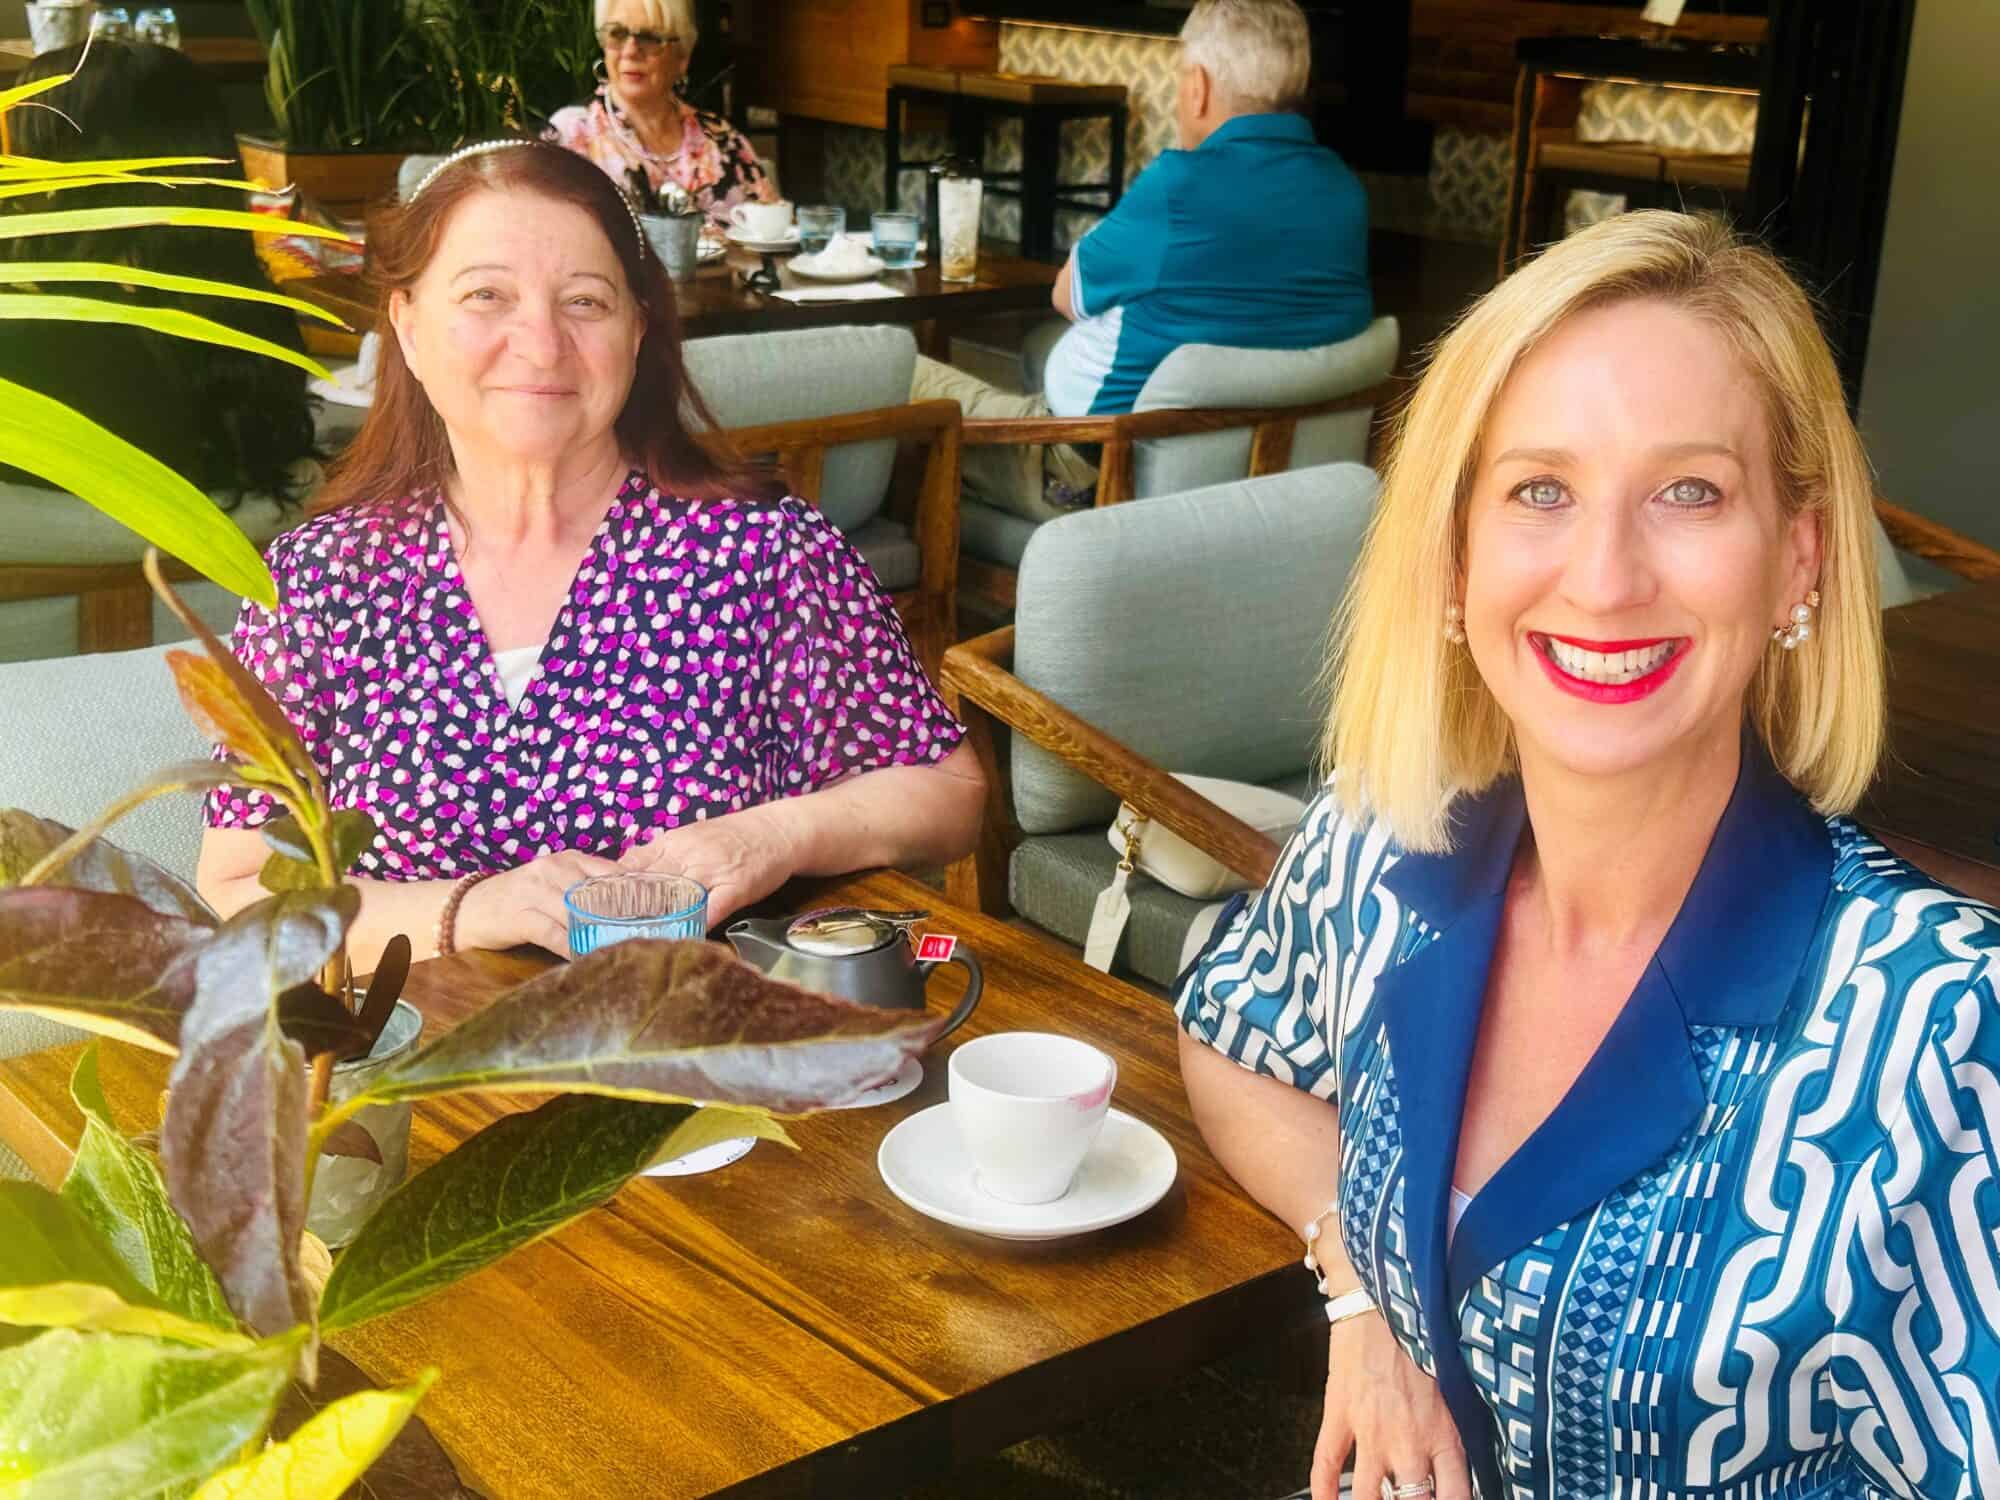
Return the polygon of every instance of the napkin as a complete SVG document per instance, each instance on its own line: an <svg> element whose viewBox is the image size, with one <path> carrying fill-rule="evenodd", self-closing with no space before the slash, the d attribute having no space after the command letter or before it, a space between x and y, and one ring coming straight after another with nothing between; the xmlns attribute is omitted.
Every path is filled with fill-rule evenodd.
<svg viewBox="0 0 2000 1500"><path fill-rule="evenodd" d="M312 378L308 383L309 391L325 400L343 405L366 408L372 404L380 343L379 334L370 332L362 338L358 359L353 364L329 366L329 378Z"/></svg>
<svg viewBox="0 0 2000 1500"><path fill-rule="evenodd" d="M875 281L786 288L771 294L779 298L796 303L807 302L834 302L874 300L903 297L905 292Z"/></svg>

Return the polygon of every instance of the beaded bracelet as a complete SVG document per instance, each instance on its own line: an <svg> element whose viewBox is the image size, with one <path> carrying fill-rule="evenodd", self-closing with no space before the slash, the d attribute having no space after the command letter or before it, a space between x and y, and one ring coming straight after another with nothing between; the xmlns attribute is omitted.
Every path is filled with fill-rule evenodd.
<svg viewBox="0 0 2000 1500"><path fill-rule="evenodd" d="M460 878L453 884L440 911L435 932L435 949L438 956L448 956L456 952L455 939L455 922L460 907L466 895L472 887L497 872L481 870Z"/></svg>
<svg viewBox="0 0 2000 1500"><path fill-rule="evenodd" d="M1358 1286L1342 1294L1329 1298L1325 1306L1329 1327L1376 1309L1373 1300L1365 1288ZM1318 1291L1324 1296L1328 1293L1328 1287L1315 1253L1315 1246L1322 1233L1324 1222L1329 1216L1338 1212L1339 1205L1335 1202L1307 1223L1301 1233L1306 1245L1303 1264L1315 1277Z"/></svg>

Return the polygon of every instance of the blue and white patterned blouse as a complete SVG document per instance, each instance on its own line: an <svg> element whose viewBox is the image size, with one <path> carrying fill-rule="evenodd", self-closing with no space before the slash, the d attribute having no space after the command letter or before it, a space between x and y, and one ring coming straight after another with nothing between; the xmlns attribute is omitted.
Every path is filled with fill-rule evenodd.
<svg viewBox="0 0 2000 1500"><path fill-rule="evenodd" d="M1447 1241L1447 1197L1484 988L1525 809L1513 779L1460 804L1455 853L1411 855L1322 796L1311 805L1265 890L1233 910L1180 986L1176 1006L1187 1030L1244 1065L1338 1103L1341 1127L1340 1222L1347 1251L1407 1353L1436 1378L1463 1438L1481 1497L1791 1500L1795 1497L2000 1497L2000 912L1943 888L1887 853L1846 819L1818 819L1754 744L1686 902L1606 1039L1557 1108L1476 1196Z"/></svg>

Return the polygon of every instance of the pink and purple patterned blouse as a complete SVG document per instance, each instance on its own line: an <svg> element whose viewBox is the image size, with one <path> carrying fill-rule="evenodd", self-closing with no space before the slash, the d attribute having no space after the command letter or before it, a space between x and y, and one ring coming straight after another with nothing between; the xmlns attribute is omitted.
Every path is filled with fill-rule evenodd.
<svg viewBox="0 0 2000 1500"><path fill-rule="evenodd" d="M853 547L803 500L694 502L665 495L635 470L600 524L518 706L510 708L456 558L440 497L328 513L275 540L267 552L278 590L275 611L246 602L234 631L235 652L280 703L324 775L333 806L367 811L382 832L351 873L389 880L434 879L515 867L545 852L576 849L614 858L663 829L824 787L858 771L943 760L964 734L925 676L890 603ZM209 826L257 827L278 811L266 794L227 787L208 796Z"/></svg>
<svg viewBox="0 0 2000 1500"><path fill-rule="evenodd" d="M672 155L659 155L647 149L604 84L589 102L556 111L551 117L543 138L590 158L623 189L628 169L642 168L656 191L672 180L688 191L713 225L726 229L731 208L745 201L777 201L776 190L746 137L725 119L676 100L682 122L680 145Z"/></svg>

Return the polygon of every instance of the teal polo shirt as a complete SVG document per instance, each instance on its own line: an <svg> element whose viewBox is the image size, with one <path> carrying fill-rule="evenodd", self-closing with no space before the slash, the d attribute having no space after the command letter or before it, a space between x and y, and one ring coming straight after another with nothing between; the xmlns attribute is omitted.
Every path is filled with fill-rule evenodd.
<svg viewBox="0 0 2000 1500"><path fill-rule="evenodd" d="M1294 113L1237 116L1221 124L1196 149L1163 151L1073 251L1070 290L1076 320L1049 355L1044 374L1044 398L1058 416L1129 412L1151 371L1174 349L1185 342L1256 348L1307 348L1333 343L1362 332L1373 316L1367 265L1367 208L1364 188L1336 153L1315 143L1309 122Z"/></svg>

